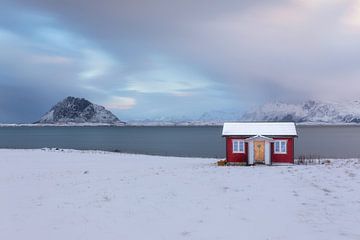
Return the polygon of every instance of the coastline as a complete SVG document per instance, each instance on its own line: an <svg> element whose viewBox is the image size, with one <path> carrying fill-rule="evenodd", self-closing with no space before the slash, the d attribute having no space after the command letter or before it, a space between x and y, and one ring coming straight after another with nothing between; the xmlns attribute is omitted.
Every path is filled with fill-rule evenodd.
<svg viewBox="0 0 360 240"><path fill-rule="evenodd" d="M68 123L48 124L44 124L22 123L12 123L14 124L6 123L0 123L0 127L178 127L202 127L200 126L208 127L212 126L217 127L223 126L223 123L196 123L192 122L180 123L166 123L168 122L160 123L133 123L129 122L124 124L117 124L95 123ZM329 127L333 126L336 127L351 126L360 127L360 123L336 123L314 122L302 122L300 123L294 123L298 126L303 127L301 126Z"/></svg>

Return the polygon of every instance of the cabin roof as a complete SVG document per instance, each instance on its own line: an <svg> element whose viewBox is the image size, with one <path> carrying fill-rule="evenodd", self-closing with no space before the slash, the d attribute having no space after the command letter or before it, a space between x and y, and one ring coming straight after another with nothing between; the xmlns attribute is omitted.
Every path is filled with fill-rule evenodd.
<svg viewBox="0 0 360 240"><path fill-rule="evenodd" d="M222 136L254 136L258 135L267 136L297 136L296 126L294 122L233 122L229 123L224 123L223 127Z"/></svg>

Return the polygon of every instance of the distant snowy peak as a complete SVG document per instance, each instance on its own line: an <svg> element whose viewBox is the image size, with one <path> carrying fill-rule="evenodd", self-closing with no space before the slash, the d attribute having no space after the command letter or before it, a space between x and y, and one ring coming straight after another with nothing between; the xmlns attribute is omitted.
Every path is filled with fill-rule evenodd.
<svg viewBox="0 0 360 240"><path fill-rule="evenodd" d="M248 112L243 115L242 120L253 121L289 121L302 122L325 123L360 123L360 101L355 101L342 103L338 103L315 101L310 100L302 103L296 104L281 103L279 102L265 104L254 110Z"/></svg>
<svg viewBox="0 0 360 240"><path fill-rule="evenodd" d="M182 116L171 116L154 118L150 119L138 120L132 120L126 123L130 125L153 126L208 126L221 125L227 121L236 121L240 119L242 115L238 112L215 110L217 111L212 111L206 112L202 114L198 117Z"/></svg>
<svg viewBox="0 0 360 240"><path fill-rule="evenodd" d="M198 120L198 121L211 122L216 122L235 121L241 119L242 115L241 116L240 112L226 111L209 111L211 112L206 112L203 114L202 114Z"/></svg>
<svg viewBox="0 0 360 240"><path fill-rule="evenodd" d="M83 98L67 97L62 101L58 103L50 109L50 111L40 118L42 119L35 123L40 124L101 124L124 124L124 122L120 121L116 116L102 106L94 104L87 100Z"/></svg>

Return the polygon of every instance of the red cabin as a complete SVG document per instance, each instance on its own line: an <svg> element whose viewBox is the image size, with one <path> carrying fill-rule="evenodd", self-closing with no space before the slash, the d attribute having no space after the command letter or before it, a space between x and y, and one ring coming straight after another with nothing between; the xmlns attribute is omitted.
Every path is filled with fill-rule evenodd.
<svg viewBox="0 0 360 240"><path fill-rule="evenodd" d="M223 128L222 136L226 138L226 160L229 165L243 165L264 164L268 165L286 163L294 164L294 139L297 135L296 127L293 122L234 122L230 123L224 123Z"/></svg>

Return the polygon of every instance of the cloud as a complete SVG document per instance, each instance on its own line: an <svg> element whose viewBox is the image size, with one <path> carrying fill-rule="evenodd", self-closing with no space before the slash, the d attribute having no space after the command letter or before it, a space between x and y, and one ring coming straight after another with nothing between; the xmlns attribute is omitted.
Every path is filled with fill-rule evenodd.
<svg viewBox="0 0 360 240"><path fill-rule="evenodd" d="M112 69L115 65L115 61L109 56L107 54L97 50L97 51L89 49L84 49L82 52L84 60L83 64L84 66L84 70L79 73L79 77L82 79L95 79L106 75L110 73Z"/></svg>
<svg viewBox="0 0 360 240"><path fill-rule="evenodd" d="M32 63L39 64L54 64L58 65L65 64L70 64L74 61L72 59L67 57L54 55L47 55L43 54L41 55L35 54L31 56L30 55L30 60Z"/></svg>
<svg viewBox="0 0 360 240"><path fill-rule="evenodd" d="M360 1L352 1L353 3L354 4L350 5L347 13L342 19L344 24L348 25L352 30L358 32L360 29Z"/></svg>
<svg viewBox="0 0 360 240"><path fill-rule="evenodd" d="M35 24L25 32L14 29L3 29L0 22L0 86L1 90L0 105L1 111L0 122L34 122L53 105L60 100L69 95L84 97L98 102L107 97L112 88L106 84L99 88L98 82L108 82L100 78L107 76L117 75L118 65L107 53L90 41L86 41L77 35L69 32L53 22L44 22Z"/></svg>
<svg viewBox="0 0 360 240"><path fill-rule="evenodd" d="M260 88L263 80L283 87L284 92L295 91L303 95L310 93L317 97L327 97L329 91L334 93L333 85L342 88L332 96L338 95L355 97L353 91L354 86L350 87L351 79L344 77L334 79L334 72L344 73L352 72L356 75L356 64L359 60L359 30L348 26L357 25L359 1L321 0L253 1L223 1L210 4L206 1L171 1L158 0L149 2L144 0L130 1L108 1L104 4L94 0L83 2L79 1L70 5L38 0L17 1L23 4L54 13L75 30L98 41L116 54L125 53L127 59L141 69L137 64L147 55L157 51L184 60L189 64L196 66L203 72L239 91L245 86L250 86L254 90ZM132 87L138 89L147 84L135 82ZM318 83L315 92L311 85L314 80ZM338 84L327 84L328 81L337 81ZM79 15L80 10L83 14Z"/></svg>
<svg viewBox="0 0 360 240"><path fill-rule="evenodd" d="M360 90L359 77L360 49L359 0L275 0L259 1L241 0L210 1L205 0L193 1L140 0L128 1L109 0L105 2L94 0L82 1L4 0L4 8L0 9L0 62L1 74L9 76L8 84L27 84L51 86L59 93L72 92L102 102L110 96L130 96L136 99L136 105L127 112L138 116L147 110L166 115L172 109L165 105L174 100L184 113L206 111L215 107L241 109L247 104L282 99L288 101L301 98L312 98L332 100L357 97ZM189 106L196 101L198 106ZM201 99L208 104L200 104Z"/></svg>
<svg viewBox="0 0 360 240"><path fill-rule="evenodd" d="M127 110L132 108L136 105L136 101L134 98L128 97L122 97L114 96L116 97L112 97L110 101L106 103L105 102L105 107L115 110Z"/></svg>
<svg viewBox="0 0 360 240"><path fill-rule="evenodd" d="M125 77L126 83L125 87L121 90L140 92L138 93L153 93L170 94L176 96L190 96L192 92L211 87L212 82L205 77L190 68L184 66L179 63L175 63L165 57L157 57L151 59L152 65L150 69L138 70L137 72L131 73Z"/></svg>

